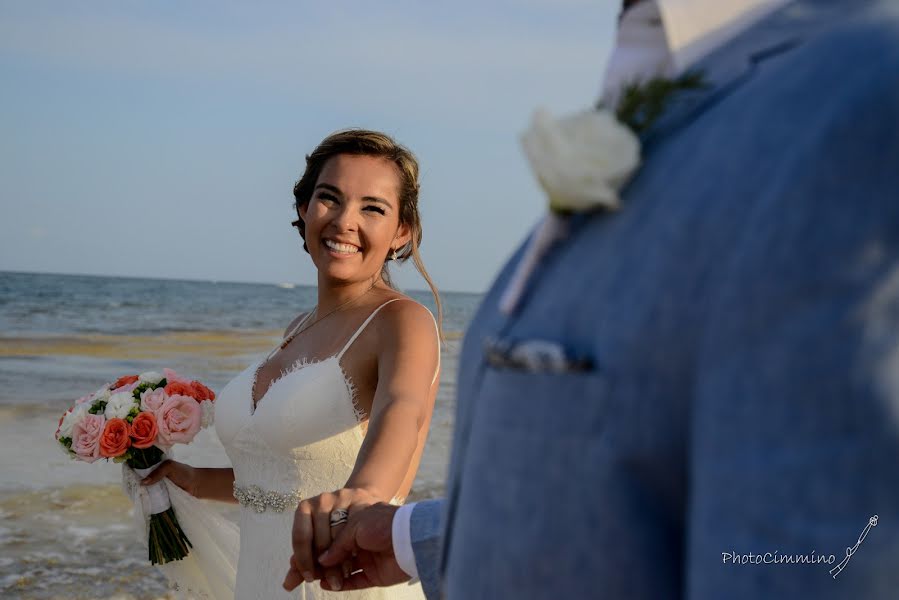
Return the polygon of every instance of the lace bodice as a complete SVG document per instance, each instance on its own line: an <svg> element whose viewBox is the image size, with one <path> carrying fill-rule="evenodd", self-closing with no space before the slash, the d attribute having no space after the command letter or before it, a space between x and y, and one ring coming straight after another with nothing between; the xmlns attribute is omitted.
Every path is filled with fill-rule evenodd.
<svg viewBox="0 0 899 600"><path fill-rule="evenodd" d="M362 325L337 355L316 362L300 362L280 374L263 395L254 412L252 399L258 363L252 364L222 389L216 401L216 430L234 469L236 496L242 500L240 519L240 549L235 596L239 599L320 598L333 596L315 584L304 584L299 595L285 592L281 586L292 550L290 536L296 498L307 498L342 487L350 475L363 440L355 388L339 362L343 354L380 309L380 306ZM401 585L392 588L335 594L336 599L424 598L418 586Z"/></svg>
<svg viewBox="0 0 899 600"><path fill-rule="evenodd" d="M243 486L258 485L264 489L297 490L305 497L321 493L323 484L330 483L336 477L343 477L342 485L350 475L363 438L354 399L354 391L344 374L336 356L322 361L296 365L274 381L253 413L251 392L257 363L252 364L223 389L217 401L216 414L216 429L230 459L235 473L235 483Z"/></svg>

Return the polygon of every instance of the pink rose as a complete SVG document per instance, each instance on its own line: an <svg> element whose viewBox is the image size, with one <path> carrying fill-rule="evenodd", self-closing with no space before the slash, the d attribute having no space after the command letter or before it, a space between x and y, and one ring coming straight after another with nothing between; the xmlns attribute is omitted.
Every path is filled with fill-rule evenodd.
<svg viewBox="0 0 899 600"><path fill-rule="evenodd" d="M123 393L130 393L140 384L136 381L134 382L125 384L112 390L111 390L110 394Z"/></svg>
<svg viewBox="0 0 899 600"><path fill-rule="evenodd" d="M97 415L88 413L73 427L72 434L72 444L71 449L76 455L80 459L86 462L91 463L100 458L100 449L99 444L100 438L104 430L106 420L103 415Z"/></svg>
<svg viewBox="0 0 899 600"><path fill-rule="evenodd" d="M173 370L168 368L164 368L163 373L166 379L167 384L175 382L184 383L190 386L191 380L181 376Z"/></svg>
<svg viewBox="0 0 899 600"><path fill-rule="evenodd" d="M156 418L158 429L158 442L162 445L168 447L176 443L190 443L200 429L202 417L202 411L198 403L191 397L180 395L173 395L168 398L156 413Z"/></svg>
<svg viewBox="0 0 899 600"><path fill-rule="evenodd" d="M140 410L154 413L161 409L163 405L168 398L163 388L156 388L158 389L144 391L141 396Z"/></svg>

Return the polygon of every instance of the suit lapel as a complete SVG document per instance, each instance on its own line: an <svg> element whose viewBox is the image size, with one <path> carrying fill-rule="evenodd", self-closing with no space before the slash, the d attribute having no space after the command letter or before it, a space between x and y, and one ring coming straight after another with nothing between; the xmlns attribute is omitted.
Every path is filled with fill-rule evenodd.
<svg viewBox="0 0 899 600"><path fill-rule="evenodd" d="M823 3L819 0L802 0L788 4L765 18L702 60L690 69L701 71L707 85L701 89L679 92L668 104L663 115L647 130L640 136L644 160L650 155L654 146L686 126L715 104L729 95L752 78L758 66L766 60L797 48L811 34L825 24L831 23L845 5L839 2Z"/></svg>

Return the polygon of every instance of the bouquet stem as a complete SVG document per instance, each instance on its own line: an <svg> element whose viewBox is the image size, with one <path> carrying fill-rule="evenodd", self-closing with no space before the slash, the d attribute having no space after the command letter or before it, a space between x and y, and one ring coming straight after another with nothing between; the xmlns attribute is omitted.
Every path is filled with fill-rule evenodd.
<svg viewBox="0 0 899 600"><path fill-rule="evenodd" d="M148 531L148 547L149 559L152 564L162 564L183 559L188 555L192 546L188 538L180 526L173 508L169 507L164 511L150 515ZM152 447L136 451L126 462L133 469L146 469L154 466L162 462L164 455L163 451L153 445ZM165 485L161 482L153 485Z"/></svg>
<svg viewBox="0 0 899 600"><path fill-rule="evenodd" d="M161 513L150 515L148 542L149 558L152 564L163 564L185 558L188 554L192 545L178 523L174 510L170 508Z"/></svg>

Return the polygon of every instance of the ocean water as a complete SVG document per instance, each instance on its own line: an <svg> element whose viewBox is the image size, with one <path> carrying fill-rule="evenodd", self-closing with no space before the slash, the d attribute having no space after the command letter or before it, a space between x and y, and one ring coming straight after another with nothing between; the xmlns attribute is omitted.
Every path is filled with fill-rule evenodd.
<svg viewBox="0 0 899 600"><path fill-rule="evenodd" d="M70 460L52 438L60 415L78 397L122 375L170 367L217 390L278 342L286 324L300 311L315 304L315 288L302 286L250 284L0 272L0 598L167 599L165 581L148 563L130 523L130 502L119 489L120 465L99 461L91 465ZM443 293L447 342L444 349L441 382L428 442L410 500L441 495L451 439L456 366L461 337L481 298L477 294ZM201 432L190 446L178 448L177 458L198 466L228 466L227 458L212 429ZM429 292L413 292L409 294L434 310ZM233 505L217 504L228 516L237 517Z"/></svg>

